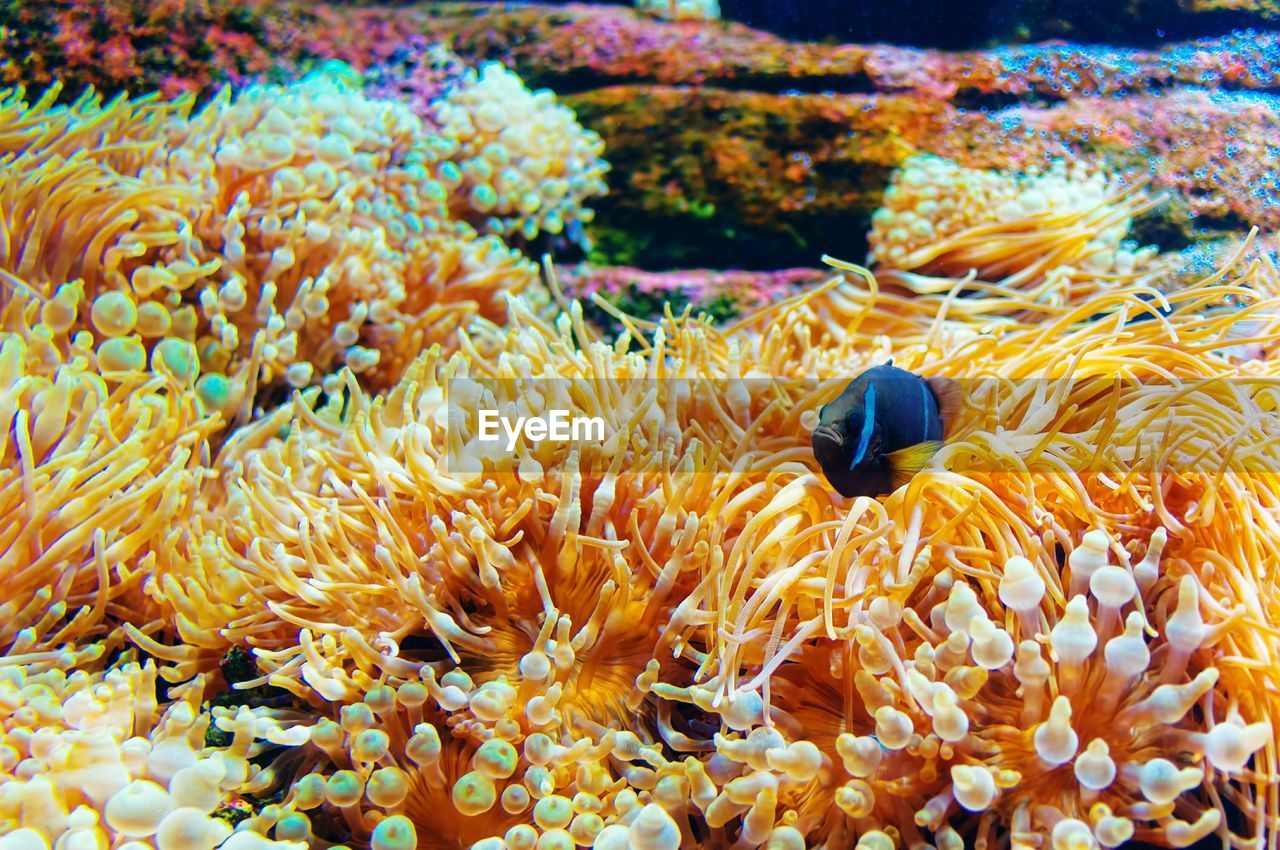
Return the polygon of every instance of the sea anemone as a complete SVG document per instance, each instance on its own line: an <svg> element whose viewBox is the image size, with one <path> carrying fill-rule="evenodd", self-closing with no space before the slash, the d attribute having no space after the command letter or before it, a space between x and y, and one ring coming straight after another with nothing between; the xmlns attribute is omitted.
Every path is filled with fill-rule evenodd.
<svg viewBox="0 0 1280 850"><path fill-rule="evenodd" d="M0 126L12 173L0 196L0 264L52 301L57 287L76 281L94 307L73 326L110 338L136 336L149 351L160 344L195 346L199 398L228 421L249 419L265 388L310 386L345 364L360 373L378 368L383 345L393 362L378 369L389 384L408 361L396 346L445 342L477 316L499 321L506 306L499 292L520 292L536 278L533 266L501 245L475 241L469 226L448 220L447 189L430 175L449 142L427 131L420 119L399 102L369 100L332 68L290 85L252 87L233 98L226 90L196 113L189 98L168 104L120 99L105 105L87 96L69 107L52 106L57 89L28 107L19 89L0 101Z"/></svg>
<svg viewBox="0 0 1280 850"><path fill-rule="evenodd" d="M96 657L107 647L94 645L122 621L142 625L157 611L146 603L143 587L192 512L192 499L201 482L210 433L217 424L196 401L182 351L158 345L149 364L137 337L112 337L95 346L86 332L69 339L65 329L91 310L78 287L65 287L42 305L19 279L0 273L0 283L10 291L0 312L0 385L3 389L3 492L7 494L0 515L0 598L0 646L7 654L6 663L30 665L33 670L83 652Z"/></svg>
<svg viewBox="0 0 1280 850"><path fill-rule="evenodd" d="M184 639L253 645L268 682L315 706L365 704L404 740L426 731L399 694L433 703L435 734L451 729L455 756L443 775L393 754L427 808L377 807L388 817L405 813L418 835L482 837L475 822L438 809L447 789L458 811L494 812L491 838L513 848L565 827L502 797L513 784L475 773L486 728L513 746L521 794L579 795L578 773L540 773L526 743L535 732L567 750L595 753L608 794L598 794L599 842L638 827L700 841L716 833L751 845L939 841L955 846L1004 834L1063 847L1111 845L1131 835L1172 847L1242 828L1226 815L1239 810L1256 835L1273 812L1275 651L1268 592L1260 584L1280 548L1266 522L1230 533L1222 517L1260 516L1272 501L1261 473L1278 463L1265 416L1274 407L1265 364L1235 365L1212 350L1229 344L1230 318L1206 318L1189 306L1239 289L1210 280L1190 289L1169 316L1105 336L1146 304L1131 285L1046 322L1007 320L984 329L887 310L873 290L840 278L725 330L671 318L647 334L632 323L622 344L605 345L582 322L577 306L552 327L515 299L505 328L481 326L456 353L426 352L385 396L370 399L348 374L343 392L320 404L301 398L227 444L208 500L207 573L165 578L159 602L203 614ZM842 384L852 351L961 380L971 402L934 466L885 500L843 500L824 487L797 427ZM544 403L607 419L608 444L523 443L512 456L484 444L468 412L487 405L530 414ZM303 757L348 771L336 738L330 754ZM1101 310L1115 317L1083 327L1079 315ZM367 832L378 818L350 815Z"/></svg>
<svg viewBox="0 0 1280 850"><path fill-rule="evenodd" d="M35 102L28 102L24 86L4 90L0 97L0 155L29 155L42 162L54 157L69 158L92 152L94 160L122 173L130 173L141 167L163 142L155 134L156 124L190 111L193 99L190 95L164 100L155 95L132 99L118 97L104 103L101 95L89 89L67 104L58 103L64 91L63 85L54 81Z"/></svg>
<svg viewBox="0 0 1280 850"><path fill-rule="evenodd" d="M202 246L220 265L199 301L208 326L198 341L203 360L216 370L236 374L248 366L257 382L283 381L296 388L314 383L342 363L361 373L377 366L379 350L360 343L370 327L394 335L408 318L399 309L412 289L433 286L430 277L420 277L423 260L470 236L447 219L446 188L429 175L440 156L440 140L426 132L420 119L397 102L370 100L335 72L324 72L286 87L254 87L232 99L226 92L200 115L167 127L169 146L162 168L165 179L208 187L211 196L196 228ZM430 290L439 295L449 290L442 280ZM444 298L430 305L444 312Z"/></svg>
<svg viewBox="0 0 1280 850"><path fill-rule="evenodd" d="M1270 575L1270 531L1235 531L1224 517L1255 516L1273 501L1266 491L1278 444L1266 420L1275 409L1269 368L1253 362L1243 372L1209 351L1228 345L1233 316L1205 319L1184 303L1169 320L1107 337L1069 313L1049 323L1001 323L971 334L948 334L936 323L924 338L895 333L894 362L958 377L974 401L938 459L938 467L883 502L857 499L832 519L825 544L810 556L776 540L777 555L755 543L724 564L722 577L685 602L691 621L724 623L713 630L684 629L688 642L705 641L697 684L653 692L722 714L724 725L742 732L718 742L717 751L746 766L731 775L755 792L714 798L716 818L747 816L767 792L766 811L791 807L794 825L813 840L851 840L888 825L904 845L933 836L959 847L1011 829L1016 842L1108 847L1131 834L1168 846L1184 846L1209 832L1228 833L1221 800L1245 814L1254 841L1276 805L1266 777L1274 775L1274 658L1270 608L1247 575ZM796 369L825 363L807 342L864 333L863 351L874 339L876 296L844 283L807 298L804 310L769 314L771 348L794 339ZM847 771L844 785L791 770L790 748L807 739ZM1110 321L1143 304L1130 290L1078 306L1092 314L1108 301L1132 304ZM1046 797L1043 782L1064 791L1072 775L1082 784L1077 796ZM744 712L778 728L774 734L735 725ZM811 563L810 569L761 572L753 563ZM1213 300L1231 288L1204 285L1183 295ZM1261 265L1246 272L1267 288ZM762 753L779 747L776 766Z"/></svg>
<svg viewBox="0 0 1280 850"><path fill-rule="evenodd" d="M1104 283L1134 278L1155 255L1155 248L1140 249L1126 239L1133 218L1164 200L1142 197L1139 184L1126 186L1104 174L1057 162L1041 173L1011 174L965 168L935 156L910 157L897 172L884 195L884 205L872 216L871 259L884 268L883 278L919 293L947 292L967 275L966 286L981 293L989 289L1022 290L1026 300L1062 304L1078 302Z"/></svg>
<svg viewBox="0 0 1280 850"><path fill-rule="evenodd" d="M142 664L125 657L99 673L64 664L37 672L11 656L0 670L0 817L6 826L0 844L8 850L39 847L157 847L163 850L211 850L216 846L264 850L302 850L299 842L273 841L243 825L237 834L218 814L220 807L238 793L253 793L261 773L248 759L254 730L251 716L241 718L248 724L225 748L208 747L204 738L211 718L199 711L205 683L201 677L169 690L169 702L162 706L156 700L157 669L153 661Z"/></svg>
<svg viewBox="0 0 1280 850"><path fill-rule="evenodd" d="M558 234L567 229L581 242L580 228L595 216L584 202L607 191L604 178L609 166L601 157L605 146L599 135L580 126L571 110L558 103L549 90L529 91L518 76L496 63L486 63L477 71L469 71L446 95L434 102L430 115L450 146L435 177L451 189L450 209L460 218L502 236L517 235L531 241L540 233Z"/></svg>

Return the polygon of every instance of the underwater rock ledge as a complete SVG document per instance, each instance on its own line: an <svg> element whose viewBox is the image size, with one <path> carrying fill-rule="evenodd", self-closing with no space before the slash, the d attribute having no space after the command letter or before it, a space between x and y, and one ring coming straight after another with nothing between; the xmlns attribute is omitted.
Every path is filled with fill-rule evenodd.
<svg viewBox="0 0 1280 850"><path fill-rule="evenodd" d="M433 3L372 7L338 4L247 3L218 0L192 5L17 0L0 8L0 79L37 88L61 78L71 93L90 83L102 91L208 91L215 83L282 74L334 57L365 70L423 52L432 42L445 41L466 61L500 60L533 86L550 86L606 142L607 158L632 178L614 181L595 225L593 262L656 269L721 265L728 254L743 268L774 269L815 264L822 246L856 258L865 252L862 236L891 170L915 153L935 153L967 166L1021 169L1062 158L1152 181L1174 198L1142 223L1149 239L1173 250L1251 225L1280 226L1271 141L1280 129L1274 92L1280 85L1276 35L1246 32L1148 50L1046 44L952 53L885 46L797 43L741 25L715 21L662 22L618 5Z"/></svg>
<svg viewBox="0 0 1280 850"><path fill-rule="evenodd" d="M1140 220L1140 239L1174 250L1215 239L1253 224L1269 229L1279 225L1275 175L1265 163L1280 124L1271 98L1216 96L1190 91L1113 100L1074 100L1051 106L1025 105L994 112L962 110L949 103L900 94L840 95L790 95L660 86L617 86L564 98L585 125L602 134L614 169L631 177L599 203L595 228L605 261L653 268L712 265L727 255L744 267L773 268L813 264L819 252L814 246L835 246L843 256L862 256L867 248L862 237L893 169L916 153L934 153L967 166L1017 171L1044 168L1054 160L1066 160L1123 174L1128 180L1151 179L1154 188L1169 193L1170 199Z"/></svg>
<svg viewBox="0 0 1280 850"><path fill-rule="evenodd" d="M315 14L329 26L376 32L388 27L447 35L452 48L470 61L499 60L531 82L558 91L584 124L604 137L609 160L631 177L599 205L593 262L659 269L721 265L726 255L745 268L777 269L816 263L819 245L838 245L845 256L863 255L862 237L890 172L912 154L934 153L968 166L1023 170L1064 158L1153 183L1172 199L1142 222L1143 237L1173 250L1249 226L1277 227L1276 178L1266 165L1277 133L1275 35L1245 32L1147 50L1052 43L953 53L877 45L797 43L737 24L717 21L662 23L620 6L443 3L389 9L323 8ZM356 65L377 60L366 51L314 36L311 50L335 52Z"/></svg>

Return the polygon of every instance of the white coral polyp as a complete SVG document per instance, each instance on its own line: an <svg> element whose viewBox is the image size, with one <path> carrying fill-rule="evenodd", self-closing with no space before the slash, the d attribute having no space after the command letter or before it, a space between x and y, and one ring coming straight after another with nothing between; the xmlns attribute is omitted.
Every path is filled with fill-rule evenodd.
<svg viewBox="0 0 1280 850"><path fill-rule="evenodd" d="M543 232L557 234L567 230L576 237L581 225L590 222L595 214L583 203L606 192L605 175L609 166L601 157L605 145L597 134L580 126L571 109L557 103L554 94L547 90L529 91L518 76L497 63L487 63L477 72L470 70L456 87L434 105L434 117L449 152L436 170L438 181L451 188L451 210L459 216L500 235L517 234L531 240Z"/></svg>
<svg viewBox="0 0 1280 850"><path fill-rule="evenodd" d="M101 673L56 669L33 673L21 666L0 667L0 755L0 811L0 850L37 850L106 847L166 850L211 850L233 835L226 822L212 815L215 809L237 794L261 791L263 775L247 761L255 730L250 715L242 715L230 747L214 749L204 743L209 717L199 712L203 690L202 676L169 692L178 699L161 710L154 699L157 671L154 663L127 662ZM274 841L258 834L238 839L235 845L277 850L300 850L301 845Z"/></svg>
<svg viewBox="0 0 1280 850"><path fill-rule="evenodd" d="M908 630L905 619L864 614L853 632L861 647L853 682L865 717L853 710L845 722L859 732L838 733L830 771L792 771L790 733L803 730L775 707L772 728L758 725L714 737L726 784L706 809L708 820L750 815L786 796L813 793L813 778L828 789L836 808L856 824L898 803L888 786L924 771L944 773L951 781L914 813L915 823L939 835L938 847L964 846L951 827L968 813L1004 822L1026 841L1053 848L1115 847L1141 831L1159 835L1172 846L1187 846L1219 828L1222 816L1203 791L1213 771L1240 776L1273 733L1266 722L1247 724L1235 709L1221 710L1210 696L1220 676L1215 666L1192 667L1215 639L1216 627L1202 618L1199 584L1190 574L1157 582L1165 533L1152 534L1140 584L1131 564L1114 562L1115 543L1106 531L1086 533L1069 558L1073 584L1085 589L1062 606L1046 602L1044 585L1028 558L1010 557L1004 575L993 577L1006 610L994 609L976 584L949 576L928 608ZM655 695L692 704L725 718L731 707L710 697L719 680L684 688L657 684ZM1038 640L1023 640L1015 649L1009 632L1038 635ZM906 649L924 633L928 642ZM1157 612L1148 623L1143 612Z"/></svg>
<svg viewBox="0 0 1280 850"><path fill-rule="evenodd" d="M1138 248L1127 240L1133 212L1115 201L1124 193L1124 184L1104 174L1087 171L1083 166L1056 161L1043 171L1021 174L969 168L935 156L914 156L905 161L884 193L882 207L872 215L869 238L872 260L883 267L908 271L926 268L960 275L969 269L965 261L972 258L980 279L987 280L977 253L961 251L966 233L992 241L1052 223L1077 227L1084 236L1079 247L1062 253L1058 266L1089 274L1131 274L1148 263L1155 254L1155 248ZM939 252L950 240L956 240L956 252ZM1007 262L999 267L1002 275L1016 270ZM1029 253L1023 260L1031 266L1039 255Z"/></svg>
<svg viewBox="0 0 1280 850"><path fill-rule="evenodd" d="M721 11L717 0L637 0L636 9L667 20L718 20L721 16Z"/></svg>

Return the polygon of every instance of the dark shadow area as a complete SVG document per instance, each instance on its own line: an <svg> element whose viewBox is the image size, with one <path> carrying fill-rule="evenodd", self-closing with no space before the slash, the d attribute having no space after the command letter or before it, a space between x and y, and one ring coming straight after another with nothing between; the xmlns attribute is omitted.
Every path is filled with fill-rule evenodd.
<svg viewBox="0 0 1280 850"><path fill-rule="evenodd" d="M877 91L876 86L865 74L811 75L800 78L777 75L744 73L736 76L717 79L713 82L716 88L728 91L746 91L765 94L818 93L841 94L869 94ZM628 74L624 80L610 80L589 69L575 68L560 72L552 68L537 68L530 71L524 79L530 87L544 87L552 89L560 98L592 91L614 82L622 82L629 85L661 85L659 78L644 73ZM1014 96L1011 102L1019 102Z"/></svg>
<svg viewBox="0 0 1280 850"><path fill-rule="evenodd" d="M591 230L596 245L589 259L599 265L628 265L651 271L699 268L739 269L753 271L773 271L782 269L819 266L824 252L860 263L866 258L869 215L861 208L843 214L822 216L790 215L782 225L763 229L714 217L677 216L633 218L627 210L615 207L606 200L597 204L598 218Z"/></svg>
<svg viewBox="0 0 1280 850"><path fill-rule="evenodd" d="M883 42L892 44L960 49L977 45L993 36L1002 4L960 3L943 0L900 0L894 3L850 2L846 0L809 0L803 3L779 3L774 0L719 0L724 19L734 20L790 38L808 41L828 41L852 43Z"/></svg>
<svg viewBox="0 0 1280 850"><path fill-rule="evenodd" d="M960 49L1060 38L1082 41L1103 41L1118 46L1156 46L1164 41L1223 35L1237 28L1268 25L1264 17L1244 12L1188 12L1172 0L1122 0L1118 3L1095 0L994 0L984 3L957 3L950 0L903 0L893 3L849 2L845 0L810 0L804 3L779 3L774 0L720 0L723 17L790 38L809 41L882 42L907 46Z"/></svg>

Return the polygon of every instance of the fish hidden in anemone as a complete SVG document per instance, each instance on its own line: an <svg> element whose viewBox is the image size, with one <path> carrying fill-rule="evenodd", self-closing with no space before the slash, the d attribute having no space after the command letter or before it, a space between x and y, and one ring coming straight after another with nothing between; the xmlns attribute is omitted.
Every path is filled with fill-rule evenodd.
<svg viewBox="0 0 1280 850"><path fill-rule="evenodd" d="M810 434L813 452L829 482L843 497L882 496L905 484L936 454L943 444L946 425L959 407L959 386L953 381L942 378L925 378L892 365L892 361L872 368L854 378L837 398L820 408L819 423Z"/></svg>

